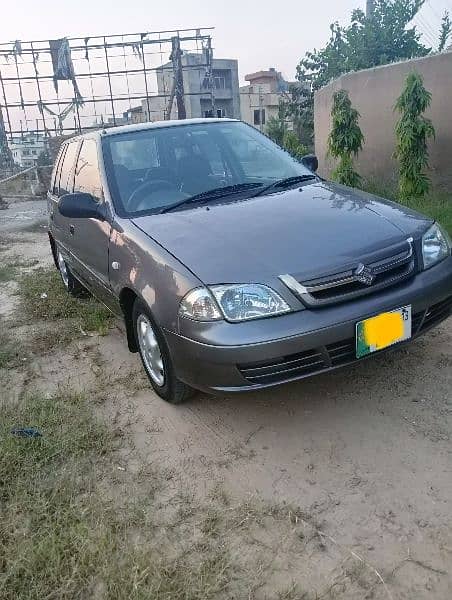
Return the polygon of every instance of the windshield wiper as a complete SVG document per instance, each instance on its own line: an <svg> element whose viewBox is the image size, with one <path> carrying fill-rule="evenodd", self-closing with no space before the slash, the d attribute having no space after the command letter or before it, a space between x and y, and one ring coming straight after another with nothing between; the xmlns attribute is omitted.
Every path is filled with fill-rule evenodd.
<svg viewBox="0 0 452 600"><path fill-rule="evenodd" d="M303 182L312 180L317 179L317 176L312 174L307 174L305 175L295 176L282 179L276 181L264 187L251 196L249 197L252 198L257 197L263 195L272 190L277 190L286 188Z"/></svg>
<svg viewBox="0 0 452 600"><path fill-rule="evenodd" d="M188 204L200 202L206 202L235 194L244 191L257 188L258 187L262 187L262 183L253 183L244 183L221 187L212 189L195 195L177 202L164 208L159 211L159 214L166 213Z"/></svg>

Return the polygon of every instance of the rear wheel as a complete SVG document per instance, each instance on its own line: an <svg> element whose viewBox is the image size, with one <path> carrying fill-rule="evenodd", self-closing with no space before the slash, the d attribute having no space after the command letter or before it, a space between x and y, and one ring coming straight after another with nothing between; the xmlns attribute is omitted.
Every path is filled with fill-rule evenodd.
<svg viewBox="0 0 452 600"><path fill-rule="evenodd" d="M132 317L135 337L143 365L155 392L166 401L173 404L179 404L185 402L195 391L179 380L176 375L165 338L152 317L149 310L141 300L137 299L134 304Z"/></svg>
<svg viewBox="0 0 452 600"><path fill-rule="evenodd" d="M57 247L56 252L56 260L59 272L63 283L68 292L75 297L79 297L88 295L87 289L73 276L62 255L59 249Z"/></svg>

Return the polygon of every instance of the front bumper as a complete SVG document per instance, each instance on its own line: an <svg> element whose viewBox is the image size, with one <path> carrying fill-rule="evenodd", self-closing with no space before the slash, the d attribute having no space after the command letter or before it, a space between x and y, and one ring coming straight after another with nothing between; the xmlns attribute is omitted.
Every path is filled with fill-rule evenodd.
<svg viewBox="0 0 452 600"><path fill-rule="evenodd" d="M334 369L357 361L355 353L355 327L357 322L377 314L411 304L413 320L412 334L414 339L452 314L452 256L438 265L418 275L407 283L361 299L322 309L300 311L278 317L235 324L224 322L207 323L182 322L182 334L165 331L166 337L178 376L183 381L193 387L209 393L218 393L248 391L273 386L300 379Z"/></svg>

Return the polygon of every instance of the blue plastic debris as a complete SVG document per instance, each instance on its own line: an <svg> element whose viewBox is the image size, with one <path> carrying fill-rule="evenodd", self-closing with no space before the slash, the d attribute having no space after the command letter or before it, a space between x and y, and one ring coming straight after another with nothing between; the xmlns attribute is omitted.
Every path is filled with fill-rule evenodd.
<svg viewBox="0 0 452 600"><path fill-rule="evenodd" d="M38 429L34 428L16 428L11 430L11 434L20 437L29 438L42 437L42 434Z"/></svg>

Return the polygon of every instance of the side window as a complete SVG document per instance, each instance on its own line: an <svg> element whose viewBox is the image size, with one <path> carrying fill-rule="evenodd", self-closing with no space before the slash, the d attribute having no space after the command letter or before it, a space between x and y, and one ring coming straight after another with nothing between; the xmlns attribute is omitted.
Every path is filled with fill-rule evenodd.
<svg viewBox="0 0 452 600"><path fill-rule="evenodd" d="M65 145L61 147L56 159L53 173L51 183L51 190L53 194L57 195L58 193L60 176L61 174L61 167L65 152L67 146Z"/></svg>
<svg viewBox="0 0 452 600"><path fill-rule="evenodd" d="M98 161L97 144L93 138L84 140L79 154L75 173L74 192L83 192L91 194L95 198L100 201L102 198L102 188Z"/></svg>
<svg viewBox="0 0 452 600"><path fill-rule="evenodd" d="M73 175L74 173L73 168L77 152L78 142L74 141L67 144L67 149L63 161L61 169L61 173L59 183L59 196L72 192L73 182Z"/></svg>

